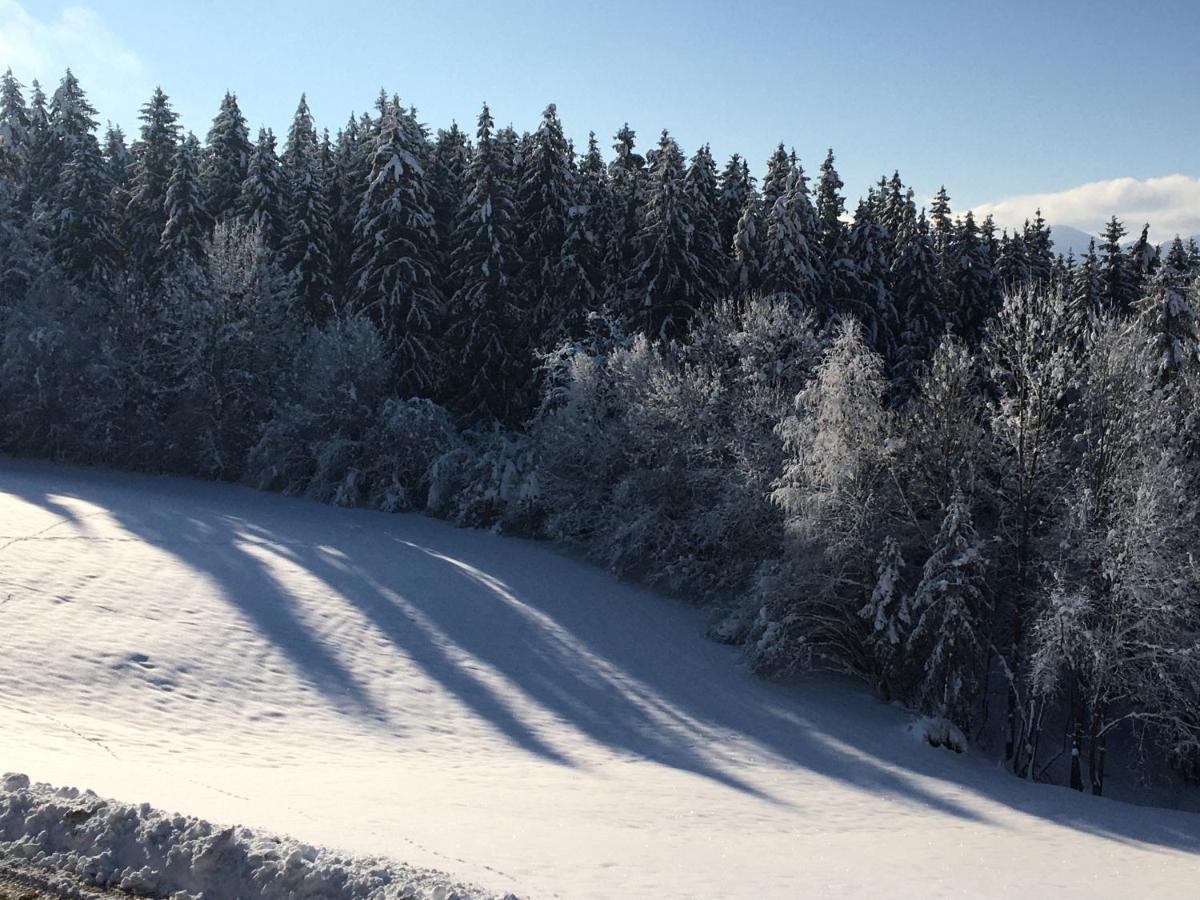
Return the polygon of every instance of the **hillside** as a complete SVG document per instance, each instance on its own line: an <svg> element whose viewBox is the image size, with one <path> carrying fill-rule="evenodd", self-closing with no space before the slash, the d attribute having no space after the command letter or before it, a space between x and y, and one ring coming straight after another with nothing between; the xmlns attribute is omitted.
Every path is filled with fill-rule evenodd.
<svg viewBox="0 0 1200 900"><path fill-rule="evenodd" d="M932 749L906 734L907 716L849 683L826 679L775 685L750 676L738 651L702 639L703 615L532 543L453 527L427 518L334 508L223 485L0 460L0 769L227 823L259 826L305 841L438 869L500 893L563 898L858 896L1185 896L1193 891L1200 831L1192 814L1133 806L1021 781L970 756Z"/></svg>

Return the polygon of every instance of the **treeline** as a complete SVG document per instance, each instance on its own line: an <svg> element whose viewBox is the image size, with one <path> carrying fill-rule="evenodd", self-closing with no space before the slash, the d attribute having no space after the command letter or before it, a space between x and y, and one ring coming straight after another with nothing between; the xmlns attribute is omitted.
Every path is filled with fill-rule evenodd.
<svg viewBox="0 0 1200 900"><path fill-rule="evenodd" d="M1200 571L1191 555L1198 481L1197 246L1151 246L1146 231L1126 250L1117 219L1082 260L1058 256L1040 214L1014 234L953 213L942 189L926 215L897 175L879 180L849 218L831 152L811 185L796 156L779 147L760 186L736 154L720 171L706 147L688 159L667 133L642 157L625 127L606 163L593 136L582 156L567 141L552 105L532 134L496 127L485 106L473 141L454 126L432 135L398 99L381 93L373 113L350 119L335 137L318 133L303 99L281 150L267 129L252 142L234 96L226 95L204 143L181 133L166 95L154 93L132 147L115 127L98 139L96 114L70 72L49 100L5 74L0 86L0 446L8 451L237 480L341 503L428 511L457 522L555 538L578 547L615 570L715 606L714 636L745 645L753 666L770 674L833 667L941 721L939 741L995 745L1016 774L1102 790L1109 737L1119 736L1124 759L1200 779Z"/></svg>

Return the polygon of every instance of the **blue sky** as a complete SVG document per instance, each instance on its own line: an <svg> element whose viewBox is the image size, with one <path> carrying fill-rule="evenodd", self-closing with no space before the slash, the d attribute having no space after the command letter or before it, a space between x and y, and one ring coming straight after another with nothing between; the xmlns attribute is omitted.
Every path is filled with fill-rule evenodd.
<svg viewBox="0 0 1200 900"><path fill-rule="evenodd" d="M0 67L11 63L21 78L56 82L63 64L73 65L104 116L134 126L137 107L158 83L171 95L187 126L203 136L225 88L234 89L252 123L284 129L303 90L321 123L335 129L351 111L365 109L382 85L417 106L423 120L437 127L455 119L472 127L481 100L489 101L498 120L532 129L546 102L556 102L569 134L580 144L596 129L607 151L613 132L628 119L644 147L667 127L689 152L706 140L720 159L737 150L749 156L757 170L780 139L796 149L812 171L832 145L849 194L856 198L880 173L897 168L923 199L945 182L958 209L1034 194L1036 203L1089 183L1104 183L1112 204L1111 179L1143 180L1182 173L1200 189L1200 51L1200 1L1153 3L1153 18L1125 0L976 2L972 0L826 0L822 2L627 2L408 2L404 0L152 2L148 0L0 0ZM1178 183L1129 202L1157 210L1179 193ZM1190 228L1187 210L1170 210L1175 227ZM1100 210L1071 211L1085 228Z"/></svg>

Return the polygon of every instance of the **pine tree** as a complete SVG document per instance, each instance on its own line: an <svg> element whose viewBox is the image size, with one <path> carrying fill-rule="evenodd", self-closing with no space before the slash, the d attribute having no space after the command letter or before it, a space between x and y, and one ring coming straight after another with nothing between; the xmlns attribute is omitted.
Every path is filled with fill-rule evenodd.
<svg viewBox="0 0 1200 900"><path fill-rule="evenodd" d="M1152 280L1150 288L1138 303L1136 309L1138 319L1150 338L1150 362L1153 367L1152 374L1161 385L1170 382L1185 368L1194 369L1200 357L1200 340L1198 336L1195 312L1188 298L1188 278L1186 273L1171 265L1164 265Z"/></svg>
<svg viewBox="0 0 1200 900"><path fill-rule="evenodd" d="M280 164L276 151L276 139L271 129L260 129L247 169L247 176L242 185L237 209L239 217L251 228L259 231L265 244L272 249L277 249L286 227L283 208L283 178Z"/></svg>
<svg viewBox="0 0 1200 900"><path fill-rule="evenodd" d="M995 269L995 275L1000 292L1020 289L1028 284L1034 278L1032 264L1025 239L1021 233L1015 233L1010 237L1006 230L1001 239L1000 250Z"/></svg>
<svg viewBox="0 0 1200 900"><path fill-rule="evenodd" d="M914 624L908 642L908 656L925 661L917 692L924 710L951 721L965 732L971 727L975 700L979 696L987 652L984 631L987 603L983 590L986 568L966 495L960 490L955 493L946 512L931 555L925 564L921 579L910 600Z"/></svg>
<svg viewBox="0 0 1200 900"><path fill-rule="evenodd" d="M63 170L62 183L55 199L51 225L50 245L55 260L69 279L80 284L99 286L110 284L116 272L119 258L119 248L116 240L111 182L98 143L93 135L87 134L74 143L71 156Z"/></svg>
<svg viewBox="0 0 1200 900"><path fill-rule="evenodd" d="M442 379L442 361L437 333L441 302L432 279L436 258L436 234L423 171L412 145L413 134L404 121L404 112L388 106L381 117L370 177L355 226L354 305L377 323L394 349L396 387L406 396L428 396L435 392Z"/></svg>
<svg viewBox="0 0 1200 900"><path fill-rule="evenodd" d="M715 162L707 145L703 145L693 156L685 177L685 189L687 196L688 216L692 229L690 245L698 266L695 291L697 308L703 311L711 309L722 291L728 266L728 245L722 245L719 215L719 194Z"/></svg>
<svg viewBox="0 0 1200 900"><path fill-rule="evenodd" d="M636 299L629 324L649 337L667 339L681 335L702 300L700 264L691 246L693 228L685 182L683 153L665 130L660 139L651 170L645 213L645 222L639 238L640 246L628 292Z"/></svg>
<svg viewBox="0 0 1200 900"><path fill-rule="evenodd" d="M1102 313L1102 294L1100 265L1094 239L1089 241L1088 250L1083 259L1072 275L1067 292L1068 341L1074 348L1081 348L1087 327L1092 320Z"/></svg>
<svg viewBox="0 0 1200 900"><path fill-rule="evenodd" d="M781 141L768 161L767 172L761 191L765 212L769 216L776 203L786 191L795 167L794 155L788 153Z"/></svg>
<svg viewBox="0 0 1200 900"><path fill-rule="evenodd" d="M1176 235L1169 247L1162 261L1163 268L1169 270L1169 277L1176 278L1187 278L1191 273L1191 263L1185 246L1179 235Z"/></svg>
<svg viewBox="0 0 1200 900"><path fill-rule="evenodd" d="M578 173L577 200L584 208L585 224L591 257L587 264L587 272L595 295L591 308L598 308L611 293L607 279L608 273L607 258L614 241L617 224L617 209L607 170L599 151L598 142L594 133L589 133L588 149L581 162ZM574 246L577 242L580 225L577 221L572 224L576 231L567 243Z"/></svg>
<svg viewBox="0 0 1200 900"><path fill-rule="evenodd" d="M469 188L468 177L471 155L467 137L455 121L449 129L440 129L437 134L429 167L429 196L432 205L439 249L438 271L440 280L448 282L452 252L452 237L457 226L458 215Z"/></svg>
<svg viewBox="0 0 1200 900"><path fill-rule="evenodd" d="M887 536L876 563L876 580L870 599L859 612L859 616L866 621L868 630L867 645L872 654L875 670L872 677L885 700L891 698L901 653L911 622L907 600L903 592L901 581L905 564L900 546L893 536Z"/></svg>
<svg viewBox="0 0 1200 900"><path fill-rule="evenodd" d="M204 246L211 224L201 187L199 168L201 151L198 139L190 133L177 150L173 171L168 183L165 201L166 222L161 238L161 250L164 263L172 269L180 270L199 262L203 258Z"/></svg>
<svg viewBox="0 0 1200 900"><path fill-rule="evenodd" d="M947 254L954 231L951 216L950 197L944 185L939 188L930 209L929 220L935 249L941 259Z"/></svg>
<svg viewBox="0 0 1200 900"><path fill-rule="evenodd" d="M57 177L75 154L76 147L94 133L98 125L95 108L89 103L79 81L68 68L51 100L49 110L49 142L42 150L46 174Z"/></svg>
<svg viewBox="0 0 1200 900"><path fill-rule="evenodd" d="M1137 240L1128 249L1128 269L1133 281L1133 294L1135 301L1141 297L1143 286L1155 273L1159 265L1158 248L1150 242L1148 236L1149 226L1147 222L1143 228Z"/></svg>
<svg viewBox="0 0 1200 900"><path fill-rule="evenodd" d="M790 174L779 197L766 213L766 236L763 259L761 288L766 294L784 297L799 308L815 312L819 295L821 262L817 242L817 227L815 211L812 206L803 172L789 161Z"/></svg>
<svg viewBox="0 0 1200 900"><path fill-rule="evenodd" d="M345 127L338 132L333 155L328 204L331 218L331 248L332 278L340 300L346 301L352 281L352 262L354 250L354 226L366 186L369 182L371 161L367 151L364 133L357 119L352 114Z"/></svg>
<svg viewBox="0 0 1200 900"><path fill-rule="evenodd" d="M745 160L735 153L731 157L720 176L717 210L721 248L724 253L732 253L739 222L749 199L754 192L754 180L751 176Z"/></svg>
<svg viewBox="0 0 1200 900"><path fill-rule="evenodd" d="M123 130L109 122L105 134L104 155L109 178L114 190L123 196L128 189L133 169L133 156L127 146ZM129 198L124 197L124 204Z"/></svg>
<svg viewBox="0 0 1200 900"><path fill-rule="evenodd" d="M241 111L235 94L226 92L218 112L207 135L205 152L200 172L201 186L208 205L208 213L216 222L237 213L243 185L247 176L250 157L253 151L245 118Z"/></svg>
<svg viewBox="0 0 1200 900"><path fill-rule="evenodd" d="M53 195L59 173L53 170L54 156L53 147L54 137L51 131L47 101L38 81L32 80L28 117L29 122L27 143L25 183L18 202L23 209L29 210L35 201L48 199Z"/></svg>
<svg viewBox="0 0 1200 900"><path fill-rule="evenodd" d="M524 394L527 363L517 325L521 309L515 278L521 266L515 234L517 216L505 160L495 142L491 112L485 104L478 120L477 142L467 175L469 186L452 240L451 281L458 286L450 301L450 328L448 337L453 355L451 394L453 403L468 421L519 424L531 410L530 398Z"/></svg>
<svg viewBox="0 0 1200 900"><path fill-rule="evenodd" d="M733 263L731 269L730 286L735 296L744 297L756 293L761 286L766 240L766 228L761 200L755 191L748 196L736 228L733 244Z"/></svg>
<svg viewBox="0 0 1200 900"><path fill-rule="evenodd" d="M21 85L9 68L0 80L0 177L16 184L24 180L29 151L30 113L25 103Z"/></svg>
<svg viewBox="0 0 1200 900"><path fill-rule="evenodd" d="M302 96L290 128L281 164L281 180L283 187L282 219L283 223L279 263L311 319L319 324L332 313L333 268L331 260L332 228L327 198L328 193L321 150L306 99Z"/></svg>
<svg viewBox="0 0 1200 900"><path fill-rule="evenodd" d="M1053 243L1050 230L1047 226L1039 207L1032 223L1026 221L1022 237L1028 261L1029 275L1036 285L1049 286L1054 258L1053 251Z"/></svg>
<svg viewBox="0 0 1200 900"><path fill-rule="evenodd" d="M972 214L969 210L956 231L948 249L947 261L953 298L958 307L948 312L957 323L963 337L970 342L977 341L985 324L994 312L994 275L988 260L986 247L981 239Z"/></svg>
<svg viewBox="0 0 1200 900"><path fill-rule="evenodd" d="M134 166L126 218L129 244L133 257L144 275L157 269L160 243L167 221L167 187L174 169L179 140L177 117L166 94L157 88L151 99L142 109L140 116L142 122L140 138L133 148Z"/></svg>
<svg viewBox="0 0 1200 900"><path fill-rule="evenodd" d="M635 152L635 133L626 123L616 134L613 146L614 158L609 165L610 184L615 207L615 226L606 254L605 267L608 287L607 306L618 318L633 316L635 301L628 291L639 251L639 237L643 227L642 217L648 178L643 157Z"/></svg>
<svg viewBox="0 0 1200 900"><path fill-rule="evenodd" d="M1137 299L1136 290L1136 281L1130 269L1129 260L1121 248L1121 239L1126 233L1125 229L1114 215L1106 226L1101 247L1103 257L1102 280L1102 295L1104 303L1108 310L1123 315L1130 313Z"/></svg>
<svg viewBox="0 0 1200 900"><path fill-rule="evenodd" d="M932 354L946 328L939 304L939 288L936 253L926 219L922 212L916 223L898 236L899 253L889 272L889 283L899 323L898 345L892 377L901 398L915 386L918 374L924 363Z"/></svg>
<svg viewBox="0 0 1200 900"><path fill-rule="evenodd" d="M569 335L569 323L578 320L580 311L567 309L559 285L570 209L574 206L573 183L567 144L555 107L552 103L545 110L540 124L521 160L516 200L519 212L518 237L522 250L523 268L519 279L523 300L527 306L529 335L534 347L552 347Z"/></svg>
<svg viewBox="0 0 1200 900"><path fill-rule="evenodd" d="M849 235L849 256L855 266L847 311L862 323L865 338L890 368L895 363L900 324L889 286L889 270L886 252L888 241L887 229L877 222L871 207L861 203L855 213L855 220Z"/></svg>
<svg viewBox="0 0 1200 900"><path fill-rule="evenodd" d="M844 185L835 167L833 150L830 148L820 168L820 175L816 196L816 214L821 245L827 262L837 257L837 251L844 239L846 227L842 220L845 213L845 201L841 191Z"/></svg>

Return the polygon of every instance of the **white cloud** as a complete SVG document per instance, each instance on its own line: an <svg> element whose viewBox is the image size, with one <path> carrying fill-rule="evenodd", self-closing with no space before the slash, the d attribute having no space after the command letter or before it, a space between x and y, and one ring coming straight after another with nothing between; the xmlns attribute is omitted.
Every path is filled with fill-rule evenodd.
<svg viewBox="0 0 1200 900"><path fill-rule="evenodd" d="M991 213L1000 227L1017 228L1039 208L1050 225L1069 226L1098 235L1110 217L1115 214L1130 232L1139 232L1144 223L1150 223L1150 239L1157 241L1169 240L1177 233L1184 236L1200 234L1200 178L1176 174L1140 180L1126 177L1088 183L1059 192L1015 196L976 207L973 211L977 219Z"/></svg>
<svg viewBox="0 0 1200 900"><path fill-rule="evenodd" d="M37 19L16 0L0 0L0 71L9 67L26 86L36 78L49 96L69 66L80 80L93 105L99 108L101 117L126 117L130 107L146 95L149 81L144 63L107 25L95 11L79 6L66 6L55 18Z"/></svg>

